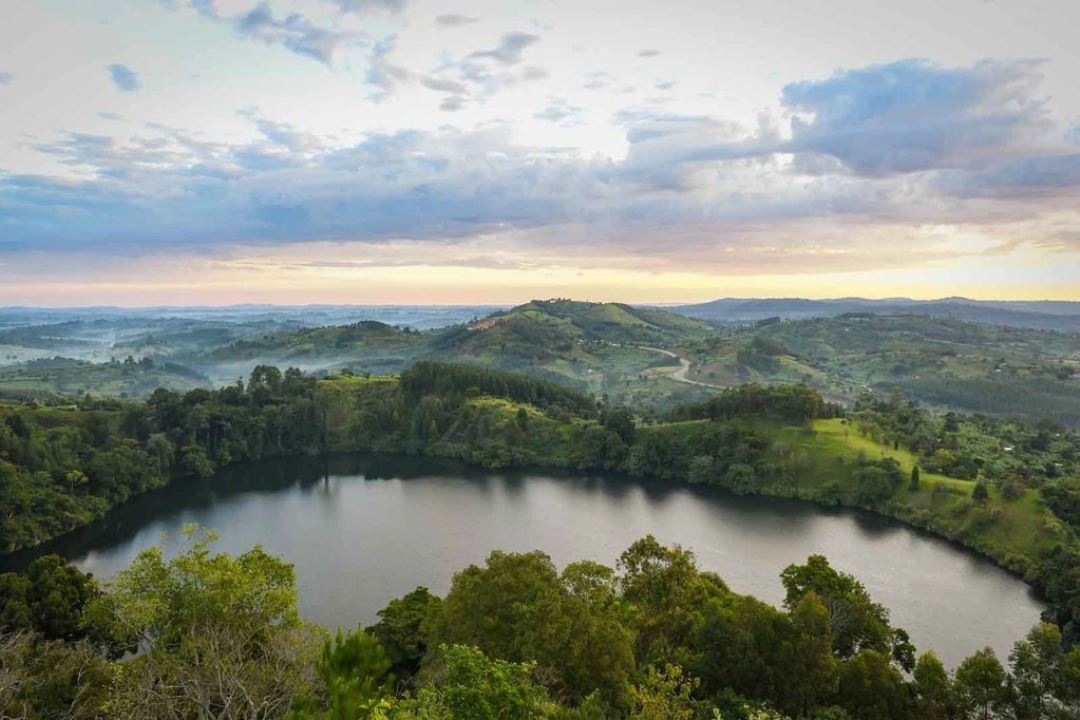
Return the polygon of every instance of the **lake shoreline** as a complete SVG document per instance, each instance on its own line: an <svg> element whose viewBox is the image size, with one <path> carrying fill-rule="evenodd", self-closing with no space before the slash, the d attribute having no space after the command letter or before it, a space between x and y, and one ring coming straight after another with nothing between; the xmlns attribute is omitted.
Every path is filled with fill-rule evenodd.
<svg viewBox="0 0 1080 720"><path fill-rule="evenodd" d="M174 478L164 485L133 496L126 502L111 508L101 517L35 544L0 554L0 570L23 569L34 558L43 555L42 548L107 522L133 502L159 494L175 487L178 483L191 482L211 483L223 473L254 464L317 458L325 462L333 458L354 457L408 458L449 461L474 472L556 473L561 475L611 477L634 483L674 489L708 490L736 497L758 497L784 500L799 504L809 504L824 510L865 513L915 531L925 537L940 541L991 562L997 567L1027 584L1039 602L1047 605L1047 612L1052 609L1045 595L1044 584L1039 577L1032 578L1007 565L994 555L956 537L950 537L918 523L879 509L841 501L826 502L819 498L803 497L796 494L776 492L770 488L741 493L720 485L694 484L684 479L676 482L653 476L640 476L614 471L570 468L558 465L529 464L490 467L451 455L425 452L415 453L375 450L332 450L314 454L287 454L234 462L220 467L211 478L184 476ZM25 562L19 562L21 557L29 557Z"/></svg>
<svg viewBox="0 0 1080 720"><path fill-rule="evenodd" d="M702 568L717 573L733 590L781 607L783 599L780 571L817 553L863 581L876 600L894 609L897 624L913 632L920 647L933 647L958 660L988 643L1003 653L1036 622L1045 605L1032 588L982 555L930 533L865 509L801 501L797 498L733 493L730 489L610 472L593 472L529 465L491 470L455 458L417 454L354 452L270 459L232 464L211 479L185 478L126 503L102 521L5 561L25 565L37 554L56 552L105 582L125 567L144 549L161 544L169 555L183 546L180 531L187 523L221 531L216 551L237 555L257 545L295 566L303 617L327 627L375 622L375 611L421 584L441 593L448 589L454 571L483 562L494 548L513 553L542 550L558 568L582 559L612 566L624 549L648 533L663 543L693 550Z"/></svg>

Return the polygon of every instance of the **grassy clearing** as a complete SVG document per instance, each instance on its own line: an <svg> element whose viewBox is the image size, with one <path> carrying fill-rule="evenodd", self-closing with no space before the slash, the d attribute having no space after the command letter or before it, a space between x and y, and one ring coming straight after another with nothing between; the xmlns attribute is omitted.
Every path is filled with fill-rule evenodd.
<svg viewBox="0 0 1080 720"><path fill-rule="evenodd" d="M991 557L1003 566L1032 578L1037 565L1058 545L1068 541L1069 532L1066 527L1045 508L1035 490L1027 489L1016 499L1007 499L994 487L989 487L989 498L981 504L972 498L975 482L927 472L921 473L919 490L911 490L907 478L918 459L912 452L883 445L859 434L855 428L842 419L815 420L809 428L784 427L773 431L776 441L803 454L797 493L787 493L782 486L767 485L762 488L765 493L791 494L808 499L823 500L832 494L844 504L861 505L853 499L858 495L858 479L852 470L861 458L872 460L891 458L898 462L905 478L888 501L868 509L902 520L968 546Z"/></svg>

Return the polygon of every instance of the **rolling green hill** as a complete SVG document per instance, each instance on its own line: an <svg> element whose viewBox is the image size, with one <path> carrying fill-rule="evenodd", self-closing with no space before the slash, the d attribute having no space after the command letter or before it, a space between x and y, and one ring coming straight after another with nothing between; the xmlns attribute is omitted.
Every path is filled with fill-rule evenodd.
<svg viewBox="0 0 1080 720"><path fill-rule="evenodd" d="M677 349L715 332L705 323L661 310L637 308L622 304L551 300L538 300L467 323L420 331L369 320L349 324L300 327L302 317L290 315L287 326L273 319L158 318L136 317L81 318L12 327L0 332L0 366L62 354L102 365L83 364L74 376L72 368L46 378L11 369L12 389L59 395L88 392L101 395L142 394L147 388L115 380L110 360L131 355L137 360L149 358L158 365L158 384L175 389L190 389L193 382L207 386L232 384L260 364L299 368L309 373L324 374L346 369L359 374L398 373L421 359L456 361L518 371L649 410L662 411L682 402L701 399L709 389L673 379L679 361L654 348ZM192 368L199 380L184 378L182 384L159 371L166 362Z"/></svg>
<svg viewBox="0 0 1080 720"><path fill-rule="evenodd" d="M887 393L894 390L936 406L975 412L1047 417L1074 425L1080 422L1080 334L1007 327L916 315L881 316L869 314L852 314L847 316L772 323L731 331L698 342L689 349L693 362L691 377L727 384L755 381L769 383L803 381L832 398L853 400L868 389Z"/></svg>
<svg viewBox="0 0 1080 720"><path fill-rule="evenodd" d="M424 357L519 371L624 402L632 399L647 409L664 408L708 394L704 388L672 380L670 375L679 362L648 347L678 348L712 335L713 330L703 323L660 310L636 308L618 303L594 303L560 300L534 301L463 326L448 329L432 337Z"/></svg>
<svg viewBox="0 0 1080 720"><path fill-rule="evenodd" d="M583 339L597 341L653 343L678 343L694 337L701 337L710 334L710 328L702 322L657 309L639 308L619 303L596 303L559 299L544 301L533 301L505 312L492 315L487 320L497 322L503 319L522 316L552 324L565 324Z"/></svg>
<svg viewBox="0 0 1080 720"><path fill-rule="evenodd" d="M234 362L238 361L267 362L276 361L276 364L304 364L336 362L346 363L358 358L399 358L407 356L423 343L422 334L375 321L362 321L355 324L309 328L245 338L202 354L198 359L202 362Z"/></svg>
<svg viewBox="0 0 1080 720"><path fill-rule="evenodd" d="M159 386L179 393L209 385L209 380L197 372L178 364L156 362L149 360L99 363L67 358L53 358L36 360L0 368L0 397L45 400L61 397L79 397L86 394L107 396L140 398L148 396Z"/></svg>
<svg viewBox="0 0 1080 720"><path fill-rule="evenodd" d="M1051 419L1080 425L1080 334L1001 326L919 314L848 313L835 317L781 321L768 319L750 327L716 329L700 321L660 309L558 299L534 301L463 324L419 332L374 321L306 328L283 328L274 324L235 326L215 321L129 319L122 322L81 321L7 329L0 338L22 344L19 352L50 353L50 348L70 348L103 360L122 349L157 362L156 382L180 390L200 380L162 370L167 361L193 369L205 384L230 384L259 364L294 366L309 372L397 373L422 359L460 362L522 372L652 412L709 396L719 387L752 382L768 384L804 382L836 402L852 402L868 390L886 394L896 391L940 408ZM145 368L129 369L120 378L111 363L98 366L56 367L16 365L2 372L9 394L141 394L151 386ZM689 369L680 371L678 358L657 351L665 350L691 362ZM35 356L9 356L9 364Z"/></svg>
<svg viewBox="0 0 1080 720"><path fill-rule="evenodd" d="M310 328L245 338L191 357L186 361L222 383L247 373L256 364L295 366L310 372L348 369L355 373L397 373L420 359L444 360L518 371L622 402L632 402L646 409L662 409L707 395L707 389L670 379L678 361L646 347L678 348L715 332L704 323L660 310L636 308L620 304L555 300L535 301L468 323L420 333L370 321L347 325Z"/></svg>
<svg viewBox="0 0 1080 720"><path fill-rule="evenodd" d="M1080 332L1080 302L1058 301L992 301L953 297L920 301L907 298L878 299L844 298L817 300L797 298L745 299L727 298L699 304L670 307L673 312L719 325L752 323L769 318L789 320L835 317L850 313L866 312L890 315L907 314L949 318L1005 326L1075 332Z"/></svg>
<svg viewBox="0 0 1080 720"><path fill-rule="evenodd" d="M193 318L124 316L107 318L85 318L0 328L0 363L60 356L100 362L132 356L136 358L151 357L158 359L186 356L231 343L245 336L280 332L299 327L296 322L258 319L246 323Z"/></svg>

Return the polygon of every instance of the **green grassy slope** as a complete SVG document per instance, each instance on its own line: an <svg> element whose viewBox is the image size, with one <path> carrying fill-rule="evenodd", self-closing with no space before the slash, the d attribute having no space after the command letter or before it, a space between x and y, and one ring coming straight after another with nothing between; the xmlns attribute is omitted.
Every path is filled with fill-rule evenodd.
<svg viewBox="0 0 1080 720"><path fill-rule="evenodd" d="M641 458L660 452L661 460L646 472L675 482L704 481L694 468L717 451L717 439L731 432L745 433L760 454L757 470L742 478L730 473L705 480L740 493L793 497L829 504L861 507L910 523L979 551L1012 570L1034 580L1040 564L1056 546L1070 541L1072 531L1041 504L1036 490L1028 489L1011 501L991 486L989 498L981 503L971 498L975 482L923 471L918 490L910 489L908 479L917 458L909 451L886 446L860 434L846 419L819 419L800 426L758 417L726 422L700 420L646 425L638 429L638 444L613 467L636 475L648 466ZM480 396L466 398L460 409L446 424L436 423L421 446L406 447L403 437L390 437L373 430L390 413L409 411L394 408L396 378L339 377L320 381L319 398L328 410L329 443L332 449L363 449L411 451L454 457L488 466L539 465L568 468L587 467L582 458L594 458L594 450L583 447L604 432L598 420L548 411L503 398ZM884 496L867 499L864 468L889 459L898 463L899 474Z"/></svg>
<svg viewBox="0 0 1080 720"><path fill-rule="evenodd" d="M776 323L733 331L695 343L690 349L695 366L692 377L715 382L806 382L829 397L853 399L868 388L888 392L894 389L933 405L967 411L1047 417L1075 425L1080 422L1080 334L1002 327L941 318L906 315L826 318Z"/></svg>
<svg viewBox="0 0 1080 720"><path fill-rule="evenodd" d="M449 329L431 337L424 357L524 372L533 376L558 381L580 390L626 402L632 400L647 409L664 408L706 395L703 389L675 382L665 377L677 365L677 361L643 348L643 346L678 347L711 334L712 330L703 323L659 310L645 310L614 303L590 303L566 300L531 302L464 326Z"/></svg>
<svg viewBox="0 0 1080 720"><path fill-rule="evenodd" d="M373 321L362 321L354 324L308 328L245 338L200 354L190 361L219 381L246 375L255 364L294 366L310 372L348 368L356 372L388 373L400 371L414 360L423 349L427 335Z"/></svg>
<svg viewBox="0 0 1080 720"><path fill-rule="evenodd" d="M57 397L77 397L87 394L98 396L139 398L148 396L158 387L180 392L207 386L210 380L200 374L180 365L149 361L96 363L65 358L36 360L0 368L0 396L24 399L47 399Z"/></svg>
<svg viewBox="0 0 1080 720"><path fill-rule="evenodd" d="M841 419L821 419L813 422L810 428L781 428L770 431L774 439L773 451L795 456L794 463L798 473L798 487L792 495L820 501L835 498L846 504L867 506L857 500L859 487L856 475L849 470L862 458L892 458L898 462L904 480L896 486L893 495L882 504L869 507L964 544L993 558L1001 564L1020 573L1029 572L1070 534L1067 527L1041 505L1037 490L1027 489L1015 500L1006 499L992 486L986 503L978 503L971 497L976 482L922 471L918 490L912 492L907 480L917 459L911 452L883 445L861 435L848 421ZM782 489L774 486L765 490L776 492Z"/></svg>
<svg viewBox="0 0 1080 720"><path fill-rule="evenodd" d="M398 353L416 346L421 340L421 335L375 321L363 321L349 325L309 328L242 339L233 343L206 353L204 357L213 360L251 360L269 357L300 360L347 357L381 352Z"/></svg>

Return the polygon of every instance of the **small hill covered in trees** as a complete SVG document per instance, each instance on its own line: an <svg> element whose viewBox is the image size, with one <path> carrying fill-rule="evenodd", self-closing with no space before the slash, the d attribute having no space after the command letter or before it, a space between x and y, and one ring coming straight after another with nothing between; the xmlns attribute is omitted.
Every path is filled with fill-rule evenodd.
<svg viewBox="0 0 1080 720"><path fill-rule="evenodd" d="M1080 424L1080 334L1007 327L918 315L891 315L858 314L839 317L770 322L723 332L687 346L693 364L691 377L712 382L807 383L830 398L853 402L868 389L887 394L893 390L938 407L964 411L1051 419L1071 425Z"/></svg>

